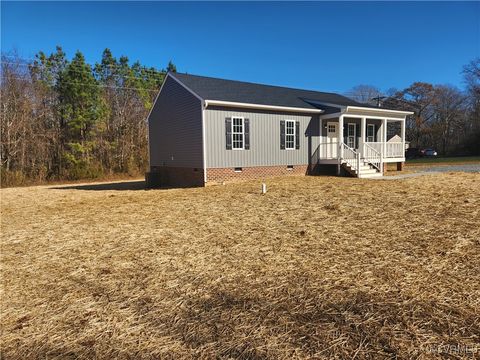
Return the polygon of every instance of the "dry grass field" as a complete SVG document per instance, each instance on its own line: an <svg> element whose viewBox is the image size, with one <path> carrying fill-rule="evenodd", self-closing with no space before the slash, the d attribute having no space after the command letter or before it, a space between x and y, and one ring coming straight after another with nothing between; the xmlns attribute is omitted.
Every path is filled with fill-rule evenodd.
<svg viewBox="0 0 480 360"><path fill-rule="evenodd" d="M243 359L351 359L480 358L480 174L450 173L399 180L381 181L328 177L279 178L267 181L268 193L262 197L258 181L196 189L142 190L142 183L105 184L1 189L1 292L1 359L112 359L226 358Z"/></svg>

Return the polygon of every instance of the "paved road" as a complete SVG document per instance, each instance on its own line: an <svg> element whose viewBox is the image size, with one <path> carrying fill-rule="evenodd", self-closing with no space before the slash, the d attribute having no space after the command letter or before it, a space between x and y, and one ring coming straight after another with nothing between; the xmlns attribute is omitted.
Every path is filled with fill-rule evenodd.
<svg viewBox="0 0 480 360"><path fill-rule="evenodd" d="M382 177L377 179L390 180L403 179L416 177L435 173L454 172L467 172L480 173L480 163L476 163L474 164L448 165L428 165L420 167L413 173Z"/></svg>

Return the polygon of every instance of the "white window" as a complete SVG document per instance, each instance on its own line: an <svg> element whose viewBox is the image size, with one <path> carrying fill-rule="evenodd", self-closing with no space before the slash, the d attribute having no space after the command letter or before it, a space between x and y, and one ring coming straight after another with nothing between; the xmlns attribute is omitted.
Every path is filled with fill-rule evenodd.
<svg viewBox="0 0 480 360"><path fill-rule="evenodd" d="M296 138L295 127L295 121L291 120L286 120L285 123L285 149L295 149L295 142Z"/></svg>
<svg viewBox="0 0 480 360"><path fill-rule="evenodd" d="M336 133L336 125L329 124L328 127L328 133Z"/></svg>
<svg viewBox="0 0 480 360"><path fill-rule="evenodd" d="M241 117L233 117L232 120L232 149L237 149L243 150L244 148L244 119Z"/></svg>
<svg viewBox="0 0 480 360"><path fill-rule="evenodd" d="M355 148L356 140L356 124L354 123L348 123L347 134L347 145L352 148Z"/></svg>
<svg viewBox="0 0 480 360"><path fill-rule="evenodd" d="M374 142L375 140L375 125L371 124L368 124L367 127L367 142Z"/></svg>

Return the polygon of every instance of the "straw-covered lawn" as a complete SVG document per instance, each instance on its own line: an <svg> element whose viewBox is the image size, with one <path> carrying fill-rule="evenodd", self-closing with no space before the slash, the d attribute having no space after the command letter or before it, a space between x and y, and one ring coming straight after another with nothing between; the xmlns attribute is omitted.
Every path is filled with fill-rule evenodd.
<svg viewBox="0 0 480 360"><path fill-rule="evenodd" d="M480 174L442 174L401 180L379 181L329 177L299 177L268 180L268 194L261 196L259 181L195 189L141 190L141 184L103 185L58 189L43 187L2 189L2 243L1 346L4 359L100 358L105 359L231 358L254 359L331 358L439 358L446 355L456 358L480 356Z"/></svg>

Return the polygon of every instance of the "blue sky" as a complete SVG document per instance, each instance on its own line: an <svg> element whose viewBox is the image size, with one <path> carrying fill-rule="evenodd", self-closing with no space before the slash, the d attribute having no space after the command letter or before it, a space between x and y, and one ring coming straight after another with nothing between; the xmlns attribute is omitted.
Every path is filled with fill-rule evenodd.
<svg viewBox="0 0 480 360"><path fill-rule="evenodd" d="M53 52L56 44L61 45L70 57L79 48L90 62L98 61L104 48L109 47L116 56L125 55L148 66L165 67L171 58L179 71L209 76L319 90L343 92L358 84L370 84L385 90L392 87L403 88L415 81L452 84L463 88L461 72L462 66L480 55L480 2L368 2L308 2L304 3L276 2L251 3L239 2L188 3L142 2L1 2L1 39L2 51L9 51L15 48L24 58L32 58L37 51Z"/></svg>

